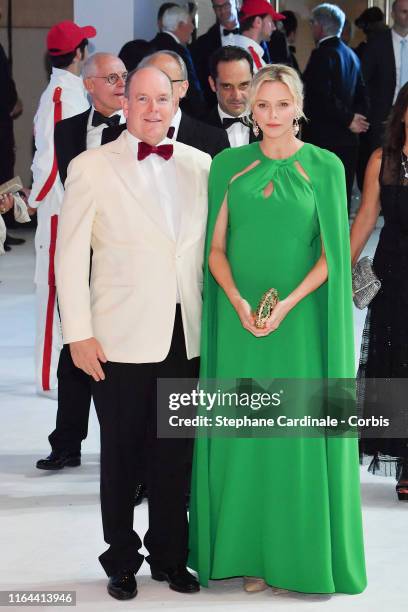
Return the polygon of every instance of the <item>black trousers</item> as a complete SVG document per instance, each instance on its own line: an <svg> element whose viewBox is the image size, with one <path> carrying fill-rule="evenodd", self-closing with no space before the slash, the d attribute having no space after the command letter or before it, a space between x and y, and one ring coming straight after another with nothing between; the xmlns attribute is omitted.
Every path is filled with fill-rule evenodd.
<svg viewBox="0 0 408 612"><path fill-rule="evenodd" d="M92 397L91 378L84 372L75 366L72 360L69 345L64 345L60 354L57 373L58 381L58 404L55 430L50 434L48 439L53 450L58 451L65 451L73 453L81 453L81 442L87 437L90 406Z"/></svg>
<svg viewBox="0 0 408 612"><path fill-rule="evenodd" d="M324 147L336 154L341 160L345 169L346 183L347 195L348 209L350 212L350 206L353 186L356 173L358 157L358 145L346 146L330 146L332 145Z"/></svg>
<svg viewBox="0 0 408 612"><path fill-rule="evenodd" d="M133 528L134 494L136 485L146 479L149 492L149 528L144 539L144 544L149 553L146 561L158 568L174 567L186 563L188 548L188 525L185 495L188 464L191 460L192 440L157 438L156 395L156 378L195 378L198 374L198 358L187 360L180 308L177 306L173 335L170 351L165 360L159 363L129 364L107 362L103 367L106 377L104 381L92 382L93 395L101 432L101 506L104 538L109 547L99 558L108 577L122 569L128 569L136 573L143 562L143 555L138 551L143 543Z"/></svg>

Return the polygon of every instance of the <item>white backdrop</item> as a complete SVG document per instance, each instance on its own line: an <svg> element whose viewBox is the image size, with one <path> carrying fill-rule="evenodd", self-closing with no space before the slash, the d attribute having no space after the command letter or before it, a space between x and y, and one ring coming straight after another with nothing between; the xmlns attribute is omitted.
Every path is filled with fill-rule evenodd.
<svg viewBox="0 0 408 612"><path fill-rule="evenodd" d="M164 0L115 0L74 0L74 21L81 25L91 24L96 27L98 34L90 47L90 51L105 51L117 54L125 42L137 38L148 40L152 39L157 32L157 24L156 19L158 9ZM215 19L210 0L196 0L199 7L199 34L204 33L213 24ZM179 4L183 6L184 2L180 0Z"/></svg>

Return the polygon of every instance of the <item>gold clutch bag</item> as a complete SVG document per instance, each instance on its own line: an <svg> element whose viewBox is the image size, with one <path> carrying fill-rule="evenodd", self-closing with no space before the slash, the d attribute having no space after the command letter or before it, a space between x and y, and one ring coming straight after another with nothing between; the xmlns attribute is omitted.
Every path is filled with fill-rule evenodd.
<svg viewBox="0 0 408 612"><path fill-rule="evenodd" d="M259 303L255 313L255 326L258 328L264 328L267 321L271 315L274 308L279 300L278 292L275 288L271 288L264 293Z"/></svg>

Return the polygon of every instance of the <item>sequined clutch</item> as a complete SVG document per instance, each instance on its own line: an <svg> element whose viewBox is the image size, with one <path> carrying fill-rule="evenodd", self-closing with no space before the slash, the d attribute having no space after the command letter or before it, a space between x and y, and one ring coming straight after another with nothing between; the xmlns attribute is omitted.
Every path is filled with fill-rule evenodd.
<svg viewBox="0 0 408 612"><path fill-rule="evenodd" d="M363 310L372 300L376 295L381 287L381 283L375 274L373 269L372 260L368 257L364 257L355 264L352 270L352 279L353 301L356 307Z"/></svg>
<svg viewBox="0 0 408 612"><path fill-rule="evenodd" d="M255 326L260 329L264 327L279 299L278 293L276 289L271 288L264 293L261 299L255 312Z"/></svg>

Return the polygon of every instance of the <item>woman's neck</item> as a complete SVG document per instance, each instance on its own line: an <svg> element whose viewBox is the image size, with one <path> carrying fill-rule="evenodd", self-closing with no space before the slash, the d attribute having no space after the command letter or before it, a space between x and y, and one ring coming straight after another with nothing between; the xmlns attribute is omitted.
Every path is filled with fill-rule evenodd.
<svg viewBox="0 0 408 612"><path fill-rule="evenodd" d="M262 150L265 155L273 159L284 159L296 153L303 144L300 140L293 135L286 134L278 138L269 138L264 135L263 139L260 144Z"/></svg>

